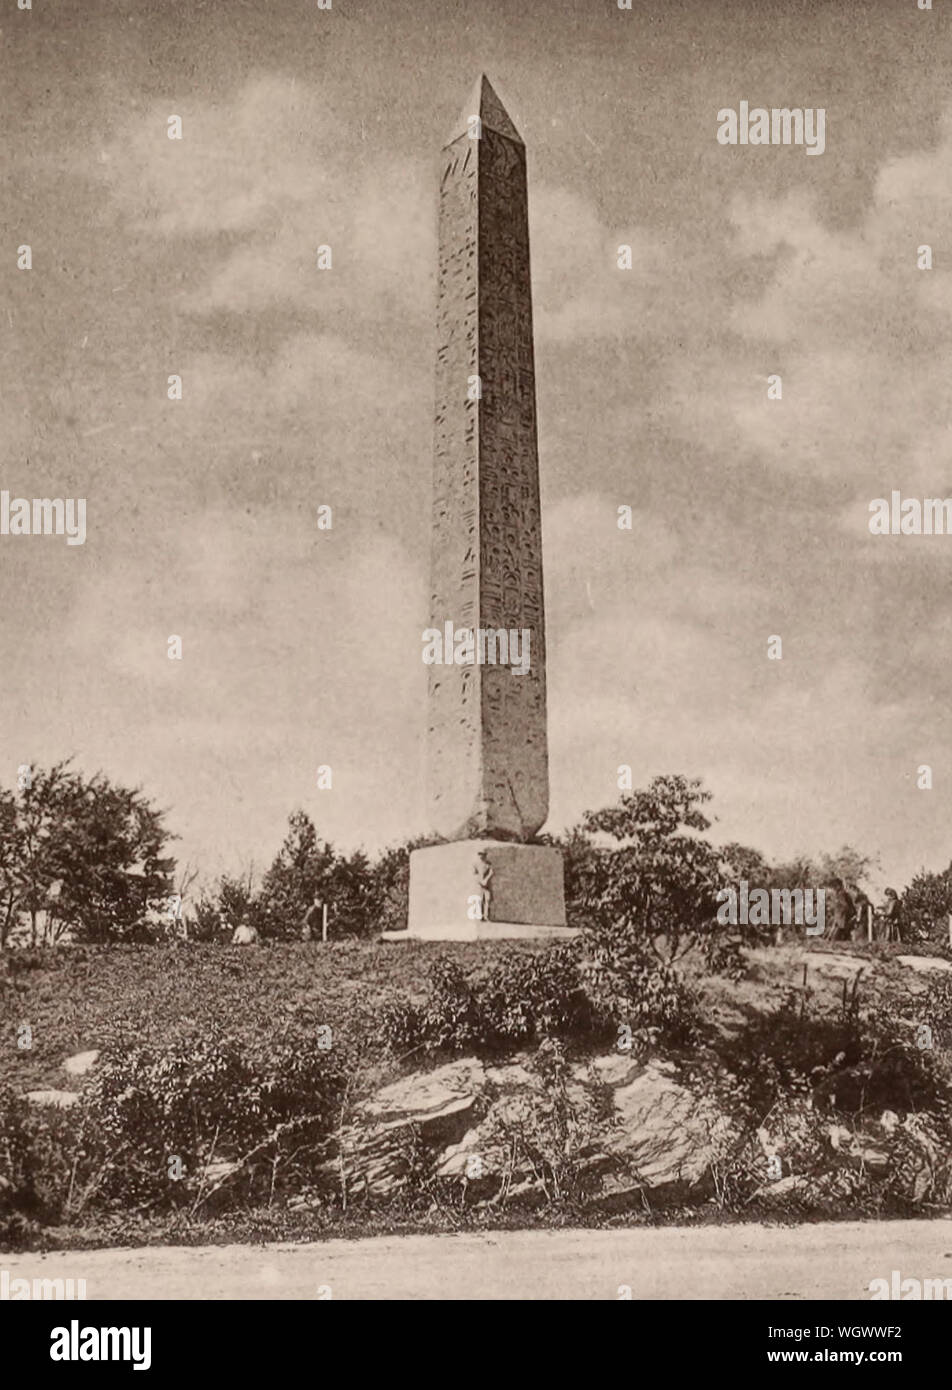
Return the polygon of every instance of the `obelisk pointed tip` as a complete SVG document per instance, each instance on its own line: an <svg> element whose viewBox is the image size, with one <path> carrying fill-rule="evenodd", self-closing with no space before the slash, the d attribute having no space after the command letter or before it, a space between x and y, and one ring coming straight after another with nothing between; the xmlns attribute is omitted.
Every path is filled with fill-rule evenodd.
<svg viewBox="0 0 952 1390"><path fill-rule="evenodd" d="M481 73L477 79L467 104L464 108L445 143L449 145L463 135L468 135L476 129L491 130L522 145L522 139L513 121L485 73ZM477 118L481 127L474 126Z"/></svg>

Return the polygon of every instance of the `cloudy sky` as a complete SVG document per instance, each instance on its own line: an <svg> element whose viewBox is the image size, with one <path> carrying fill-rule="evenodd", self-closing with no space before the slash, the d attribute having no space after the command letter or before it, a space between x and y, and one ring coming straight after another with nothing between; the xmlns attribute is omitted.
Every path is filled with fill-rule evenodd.
<svg viewBox="0 0 952 1390"><path fill-rule="evenodd" d="M663 770L701 776L715 795L716 832L779 856L852 844L882 859L881 884L952 858L952 538L871 537L866 522L874 496L951 496L952 140L949 6L921 13L913 0L757 3L582 0L338 0L325 12L312 0L39 0L22 12L9 0L0 22L3 192L0 201L0 485L15 495L86 497L88 540L0 538L0 756L8 785L20 764L65 756L144 789L167 810L182 854L209 872L270 858L296 805L341 846L374 848L423 829L422 771L434 337L437 153L481 69L504 98L528 148L547 603L553 830L617 796L617 765L630 763L637 786ZM826 152L718 145L717 110L740 103L826 108ZM317 245L332 246L333 271L316 271ZM768 374L782 374L783 401L767 401ZM333 790L316 790L317 765L333 767ZM333 506L333 531L316 529L318 505ZM617 530L618 505L634 507L633 531ZM32 246L33 270L16 270L16 247ZM183 400L167 400L168 374L183 376ZM183 637L184 660L167 660L168 635ZM919 245L933 246L934 270L917 269ZM633 270L616 268L619 244L633 247ZM771 634L783 637L783 661L766 660ZM182 117L184 140L166 138L171 114ZM925 762L935 787L916 789Z"/></svg>

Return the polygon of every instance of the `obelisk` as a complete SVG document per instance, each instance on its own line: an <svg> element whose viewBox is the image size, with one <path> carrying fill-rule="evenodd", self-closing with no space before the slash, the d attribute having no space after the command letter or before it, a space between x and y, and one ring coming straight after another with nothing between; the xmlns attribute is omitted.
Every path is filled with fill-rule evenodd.
<svg viewBox="0 0 952 1390"><path fill-rule="evenodd" d="M529 844L549 815L544 607L525 145L486 76L482 76L441 154L436 391L428 708L428 807L431 828L445 841L411 854L408 935L436 940L569 935L565 922L562 858L557 848Z"/></svg>

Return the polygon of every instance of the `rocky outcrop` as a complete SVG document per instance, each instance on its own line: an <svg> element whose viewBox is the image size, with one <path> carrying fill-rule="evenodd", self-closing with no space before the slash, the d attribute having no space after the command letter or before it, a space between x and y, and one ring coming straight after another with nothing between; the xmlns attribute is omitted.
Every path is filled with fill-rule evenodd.
<svg viewBox="0 0 952 1390"><path fill-rule="evenodd" d="M927 956L901 955L896 957L899 963L919 973L936 972L947 972L952 970L952 963L942 957Z"/></svg>
<svg viewBox="0 0 952 1390"><path fill-rule="evenodd" d="M518 1057L500 1066L486 1066L474 1057L454 1061L429 1072L411 1074L383 1088L362 1104L344 1131L340 1151L323 1165L324 1174L343 1178L350 1194L389 1196L405 1184L415 1163L424 1163L436 1177L466 1183L475 1203L543 1191L545 1176L531 1157L531 1144L521 1142L547 1122L550 1102L527 1058ZM689 1188L703 1181L710 1168L713 1141L709 1114L700 1110L695 1094L679 1081L676 1065L658 1060L643 1063L624 1053L611 1053L572 1067L566 1077L566 1095L573 1113L592 1129L578 1138L573 1157L595 1201L640 1201L643 1192L679 1184ZM593 1098L607 1102L601 1115Z"/></svg>
<svg viewBox="0 0 952 1390"><path fill-rule="evenodd" d="M609 1153L623 1158L632 1187L652 1189L675 1184L697 1185L709 1171L712 1154L712 1136L709 1120L699 1109L696 1094L676 1080L678 1069L673 1063L654 1060L641 1067L622 1073L621 1082L614 1090L617 1124L607 1148Z"/></svg>
<svg viewBox="0 0 952 1390"><path fill-rule="evenodd" d="M100 1056L99 1050L88 1050L73 1055L65 1060L63 1065L66 1072L71 1075L78 1076L86 1075L95 1065L98 1061Z"/></svg>
<svg viewBox="0 0 952 1390"><path fill-rule="evenodd" d="M343 1129L338 1154L322 1166L325 1173L339 1174L350 1194L388 1195L404 1185L412 1168L416 1148L438 1152L457 1142L472 1125L478 1098L485 1087L485 1069L477 1059L469 1058L449 1063L431 1072L411 1074L381 1089L359 1107L355 1119Z"/></svg>
<svg viewBox="0 0 952 1390"><path fill-rule="evenodd" d="M33 1091L26 1093L24 1099L33 1104L43 1106L51 1106L59 1108L68 1108L76 1104L80 1098L79 1093L53 1089Z"/></svg>

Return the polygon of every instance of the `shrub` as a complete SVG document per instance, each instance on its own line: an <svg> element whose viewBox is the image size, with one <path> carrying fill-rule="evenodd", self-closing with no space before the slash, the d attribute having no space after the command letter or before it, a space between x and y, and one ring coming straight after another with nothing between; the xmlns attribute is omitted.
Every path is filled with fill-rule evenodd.
<svg viewBox="0 0 952 1390"><path fill-rule="evenodd" d="M697 1036L697 1016L694 998L676 969L653 956L649 946L624 931L600 931L586 932L580 970L586 994L602 1027L616 1031L626 1025L642 1049L660 1043L672 1046L688 1046Z"/></svg>
<svg viewBox="0 0 952 1390"><path fill-rule="evenodd" d="M426 1023L423 1008L413 1001L391 995L382 1002L377 1014L376 1034L383 1049L393 1056L402 1058L420 1049L426 1043Z"/></svg>
<svg viewBox="0 0 952 1390"><path fill-rule="evenodd" d="M481 1042L486 1047L503 1049L516 1047L549 1038L585 1037L592 1034L595 1023L591 1002L585 992L580 972L580 951L575 942L545 950L511 953L496 962L477 979L475 987Z"/></svg>
<svg viewBox="0 0 952 1390"><path fill-rule="evenodd" d="M82 1194L83 1176L80 1169L86 1153L82 1140L84 1118L79 1108L37 1107L3 1087L0 1091L0 1218L26 1217L53 1224L74 1209L74 1195L78 1200Z"/></svg>
<svg viewBox="0 0 952 1390"><path fill-rule="evenodd" d="M703 939L702 954L706 971L710 974L723 976L735 983L749 975L749 964L741 948L741 943L738 939L722 935L710 934ZM751 936L756 929L752 929Z"/></svg>
<svg viewBox="0 0 952 1390"><path fill-rule="evenodd" d="M497 1102L485 1135L486 1148L504 1155L494 1200L505 1203L515 1196L540 1198L551 1204L583 1202L594 1182L593 1166L585 1160L593 1158L613 1108L610 1089L595 1079L574 1081L562 1043L552 1037L542 1042L527 1064L530 1086Z"/></svg>
<svg viewBox="0 0 952 1390"><path fill-rule="evenodd" d="M616 1036L620 1025L628 1024L643 1044L661 1041L678 1045L694 1037L693 1003L677 972L652 957L646 948L619 935L611 941L575 942L543 951L512 952L482 971L467 972L455 961L441 956L430 967L427 996L421 1003L391 998L381 1011L378 1028L392 1052L402 1055L418 1049L452 1052L505 1052L550 1038L593 1043L605 1042Z"/></svg>
<svg viewBox="0 0 952 1390"><path fill-rule="evenodd" d="M946 1203L952 1190L948 1104L942 1059L917 1047L908 1024L881 1005L862 1013L854 1000L835 1010L820 1010L791 990L773 1012L753 1019L721 1048L722 1069L703 1083L710 1101L732 1117L732 1137L715 1153L714 1179L720 1205L739 1210L753 1200L775 1212L840 1214L846 1208L860 1215L913 1211L925 1199ZM774 1194L773 1179L788 1178L788 1186ZM769 1172L767 1162L770 1155L780 1162L780 1171Z"/></svg>
<svg viewBox="0 0 952 1390"><path fill-rule="evenodd" d="M755 1113L765 1114L782 1095L810 1096L815 1109L836 1110L853 1118L890 1109L900 1113L938 1109L944 1102L944 1087L933 1055L916 1047L908 1026L881 1005L863 1013L854 1002L835 1010L821 1010L799 997L797 990L790 990L776 1009L753 1019L722 1046L722 1059L743 1086L746 1102Z"/></svg>
<svg viewBox="0 0 952 1390"><path fill-rule="evenodd" d="M6 1086L0 1089L0 1215L8 1215L14 1211L28 1209L35 1204L34 1171L31 1141L27 1125L28 1103L18 1097Z"/></svg>
<svg viewBox="0 0 952 1390"><path fill-rule="evenodd" d="M894 1114L888 1125L869 1114L862 1124L815 1108L809 1097L781 1094L760 1126L751 1116L725 1136L725 1143L716 1146L711 1167L718 1204L724 1209L751 1212L752 1208L776 1215L881 1216L916 1213L925 1202L947 1205L952 1195L952 1163L947 1125L942 1118L928 1113L908 1114L900 1124ZM727 1092L715 1083L710 1096L723 1104Z"/></svg>
<svg viewBox="0 0 952 1390"><path fill-rule="evenodd" d="M391 1050L401 1055L422 1047L429 1051L466 1052L502 1052L552 1036L583 1036L592 1030L592 1010L581 983L577 950L571 945L547 951L511 952L485 970L467 972L454 960L438 956L429 969L427 994L422 1003L390 998L381 1012L380 1030Z"/></svg>
<svg viewBox="0 0 952 1390"><path fill-rule="evenodd" d="M431 967L429 975L429 993L423 1009L423 1028L425 1043L434 1050L467 1051L484 1042L484 1030L479 998L471 979L458 963L443 957L438 957Z"/></svg>
<svg viewBox="0 0 952 1390"><path fill-rule="evenodd" d="M917 1005L917 1011L921 1017L921 1021L931 1029L933 1045L946 1050L952 1049L952 976L943 974L931 984L925 996Z"/></svg>
<svg viewBox="0 0 952 1390"><path fill-rule="evenodd" d="M320 1051L311 1032L272 1043L265 1061L230 1039L193 1036L160 1048L138 1048L103 1059L80 1104L65 1111L29 1109L6 1093L0 1101L0 1178L0 1203L25 1211L40 1209L52 1220L75 1216L86 1207L130 1206L165 1209L183 1204L200 1205L227 1183L234 1195L271 1199L278 1187L294 1182L317 1161L337 1120L338 1102L347 1080L347 1062L338 1051Z"/></svg>

